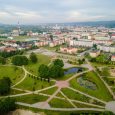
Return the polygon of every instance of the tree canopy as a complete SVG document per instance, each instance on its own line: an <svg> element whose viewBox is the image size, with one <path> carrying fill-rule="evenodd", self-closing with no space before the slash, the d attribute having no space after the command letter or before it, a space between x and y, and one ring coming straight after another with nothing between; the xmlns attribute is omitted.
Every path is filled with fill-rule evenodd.
<svg viewBox="0 0 115 115"><path fill-rule="evenodd" d="M0 95L4 95L9 93L10 92L11 82L10 78L9 77L5 77L1 79L0 80Z"/></svg>
<svg viewBox="0 0 115 115"><path fill-rule="evenodd" d="M32 52L30 55L30 59L32 63L36 63L38 60L36 54Z"/></svg>
<svg viewBox="0 0 115 115"><path fill-rule="evenodd" d="M58 59L54 60L54 63L53 61L54 65L59 65L57 66L63 67L64 65L63 60Z"/></svg>
<svg viewBox="0 0 115 115"><path fill-rule="evenodd" d="M49 76L49 69L47 65L42 64L42 66L41 64L38 70L39 74L39 76L42 78L48 78Z"/></svg>
<svg viewBox="0 0 115 115"><path fill-rule="evenodd" d="M27 65L28 63L28 58L26 56L16 55L18 56L14 56L12 59L12 62L13 64L18 66Z"/></svg>
<svg viewBox="0 0 115 115"><path fill-rule="evenodd" d="M53 65L50 69L49 74L50 72L50 77L54 78L58 77L62 77L64 74L64 70L62 69L63 68L58 65Z"/></svg>
<svg viewBox="0 0 115 115"><path fill-rule="evenodd" d="M15 100L8 97L9 98L1 99L0 102L0 115L6 114L7 113L16 109L16 107Z"/></svg>

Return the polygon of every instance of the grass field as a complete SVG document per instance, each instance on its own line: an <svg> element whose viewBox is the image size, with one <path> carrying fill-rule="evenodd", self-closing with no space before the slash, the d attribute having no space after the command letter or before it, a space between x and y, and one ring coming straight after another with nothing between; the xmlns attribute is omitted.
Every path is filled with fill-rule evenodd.
<svg viewBox="0 0 115 115"><path fill-rule="evenodd" d="M50 89L40 92L43 93L51 95L57 90L57 87L55 87Z"/></svg>
<svg viewBox="0 0 115 115"><path fill-rule="evenodd" d="M43 48L53 51L59 50L61 45L57 45L59 46L51 47L47 46L43 47Z"/></svg>
<svg viewBox="0 0 115 115"><path fill-rule="evenodd" d="M62 89L62 92L70 99L76 100L89 103L91 102L93 104L105 106L103 103L99 102L97 102L97 101L93 99L93 100L90 98L78 93L66 88ZM86 108L86 105L85 106Z"/></svg>
<svg viewBox="0 0 115 115"><path fill-rule="evenodd" d="M95 74L92 70L92 72L88 72L88 73L81 76L84 76L91 81L93 81L97 86L97 90L91 90L79 85L79 83L78 83L76 78L70 81L71 87L75 88L76 89L86 93L87 94L89 94L100 99L105 100L103 101L108 101L112 100L112 97L107 89L103 83L100 79L96 74L96 72Z"/></svg>
<svg viewBox="0 0 115 115"><path fill-rule="evenodd" d="M15 98L17 102L22 102L30 104L32 104L40 102L47 100L48 97L43 96L34 94L31 94L29 95L18 97Z"/></svg>
<svg viewBox="0 0 115 115"><path fill-rule="evenodd" d="M37 56L38 58L38 62L34 64L32 62L28 62L30 63L26 66L25 66L27 70L35 75L38 75L38 69L41 64L46 64L47 66L50 62L50 57L47 56L42 54L38 54Z"/></svg>
<svg viewBox="0 0 115 115"><path fill-rule="evenodd" d="M48 83L47 81L43 81L32 78L28 76L27 77L23 82L16 86L18 88L26 90L32 90L30 91L42 89L50 86L54 84L54 82L52 82Z"/></svg>
<svg viewBox="0 0 115 115"><path fill-rule="evenodd" d="M11 89L10 94L10 95L14 95L18 94L25 93L24 91L14 90L16 89Z"/></svg>
<svg viewBox="0 0 115 115"><path fill-rule="evenodd" d="M81 101L88 102L89 102L89 99L91 99L85 96L75 92L69 89L65 88L63 89L62 90L62 91L68 98Z"/></svg>
<svg viewBox="0 0 115 115"><path fill-rule="evenodd" d="M14 84L23 78L24 74L24 71L20 68L13 66L0 66L0 78L7 77L9 77L11 79L12 83L13 84Z"/></svg>
<svg viewBox="0 0 115 115"><path fill-rule="evenodd" d="M52 99L49 103L51 107L58 108L73 108L73 106L66 100L54 99Z"/></svg>

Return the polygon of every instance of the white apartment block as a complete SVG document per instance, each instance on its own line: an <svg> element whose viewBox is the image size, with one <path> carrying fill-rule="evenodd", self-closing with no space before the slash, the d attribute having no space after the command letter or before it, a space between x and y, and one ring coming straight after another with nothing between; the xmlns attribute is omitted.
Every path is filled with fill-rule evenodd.
<svg viewBox="0 0 115 115"><path fill-rule="evenodd" d="M92 47L93 46L93 42L92 41L88 41L76 40L71 40L70 42L70 46L79 46L88 47Z"/></svg>
<svg viewBox="0 0 115 115"><path fill-rule="evenodd" d="M104 46L98 45L98 47L97 45L98 49L103 51L108 52L114 53L115 51L115 47L108 46Z"/></svg>
<svg viewBox="0 0 115 115"><path fill-rule="evenodd" d="M103 50L102 51L114 53L115 51L115 47L107 46L111 44L111 42L109 41L98 41L92 40L94 41L88 40L71 40L70 42L70 46L78 46L89 47L93 47L94 44L97 44L99 46L97 46L99 50ZM103 45L99 45L101 43L105 44ZM106 45L106 46L105 47L105 45Z"/></svg>

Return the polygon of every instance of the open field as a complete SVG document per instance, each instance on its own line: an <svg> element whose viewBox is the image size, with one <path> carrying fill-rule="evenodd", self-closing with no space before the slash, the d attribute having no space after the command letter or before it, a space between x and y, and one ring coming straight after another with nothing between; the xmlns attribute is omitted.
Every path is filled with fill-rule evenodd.
<svg viewBox="0 0 115 115"><path fill-rule="evenodd" d="M109 92L106 88L102 81L100 79L96 74L96 72L95 74L92 70L92 72L88 72L88 73L82 75L84 78L84 76L91 81L92 81L96 84L97 88L96 90L91 90L86 88L82 86L78 83L77 84L77 79L76 78L70 81L71 87L72 87L83 92L85 92L85 93L93 96L103 100L105 101L109 101L112 100L112 97Z"/></svg>
<svg viewBox="0 0 115 115"><path fill-rule="evenodd" d="M49 84L48 81L43 81L45 80L41 81L39 78L39 80L32 78L28 76L27 77L23 82L16 86L16 88L25 89L23 90L28 90L32 91L42 89L50 86L54 84L55 83L51 81Z"/></svg>
<svg viewBox="0 0 115 115"><path fill-rule="evenodd" d="M38 69L41 64L46 64L47 66L50 62L50 57L47 56L42 54L38 54L37 56L38 58L38 62L34 64L32 62L28 62L30 63L26 66L25 66L27 70L31 73L35 75L38 75Z"/></svg>
<svg viewBox="0 0 115 115"><path fill-rule="evenodd" d="M24 77L24 71L22 69L15 66L0 66L0 78L7 77L9 77L11 79L12 83L12 85L16 83Z"/></svg>
<svg viewBox="0 0 115 115"><path fill-rule="evenodd" d="M17 97L15 98L18 102L22 102L30 104L33 104L39 102L44 101L48 98L47 97L34 94L30 94L32 95L29 95L21 97Z"/></svg>

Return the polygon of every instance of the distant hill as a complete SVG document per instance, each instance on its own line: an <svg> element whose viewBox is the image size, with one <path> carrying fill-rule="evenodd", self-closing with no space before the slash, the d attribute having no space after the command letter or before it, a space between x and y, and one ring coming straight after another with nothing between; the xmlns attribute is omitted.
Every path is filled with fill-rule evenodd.
<svg viewBox="0 0 115 115"><path fill-rule="evenodd" d="M96 21L94 22L74 22L68 23L64 23L64 25L68 25L79 26L103 26L113 28L115 27L115 21Z"/></svg>

